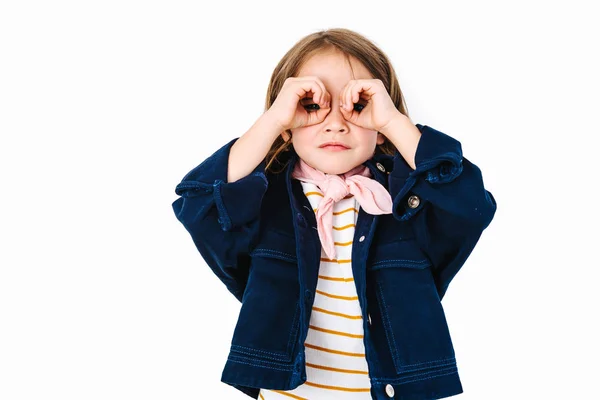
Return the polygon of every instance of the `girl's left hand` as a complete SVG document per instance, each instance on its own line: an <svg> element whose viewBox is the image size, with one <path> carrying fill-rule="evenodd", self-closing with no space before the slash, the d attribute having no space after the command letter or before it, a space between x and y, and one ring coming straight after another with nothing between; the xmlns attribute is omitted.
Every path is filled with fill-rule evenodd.
<svg viewBox="0 0 600 400"><path fill-rule="evenodd" d="M340 109L345 119L356 125L381 132L393 119L403 115L395 106L386 89L380 79L361 79L357 80L350 80L340 92ZM354 110L357 105L359 110Z"/></svg>

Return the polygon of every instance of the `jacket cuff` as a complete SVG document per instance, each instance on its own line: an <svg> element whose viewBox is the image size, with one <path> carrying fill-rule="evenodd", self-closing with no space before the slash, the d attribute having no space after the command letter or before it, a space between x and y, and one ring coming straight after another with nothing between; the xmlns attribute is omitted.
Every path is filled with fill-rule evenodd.
<svg viewBox="0 0 600 400"><path fill-rule="evenodd" d="M265 164L264 160L248 175L232 183L227 182L228 165L230 149L239 138L235 138L218 150L199 165L187 173L175 189L176 194L184 198L188 198L200 196L208 196L208 201L196 215L205 215L209 208L214 204L218 212L218 222L224 232L248 223L258 216L263 196L268 186L268 182L265 173Z"/></svg>
<svg viewBox="0 0 600 400"><path fill-rule="evenodd" d="M463 156L460 142L452 137L426 125L415 124L421 133L415 155L415 170L413 170L400 153L396 151L393 161L393 169L389 176L389 182L390 192L393 199L393 215L399 220L404 221L409 219L423 207L424 203L418 197L414 198L412 191L417 191L420 185L441 185L452 182L463 172Z"/></svg>

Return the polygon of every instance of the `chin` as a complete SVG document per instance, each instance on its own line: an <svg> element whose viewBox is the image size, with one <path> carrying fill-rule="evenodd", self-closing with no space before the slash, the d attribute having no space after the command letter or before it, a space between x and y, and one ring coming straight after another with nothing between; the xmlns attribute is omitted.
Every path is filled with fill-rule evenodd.
<svg viewBox="0 0 600 400"><path fill-rule="evenodd" d="M299 155L301 159L302 157L307 163L323 173L330 174L340 175L349 171L356 166L361 164L360 160L355 157L334 157L336 156L331 157L320 155L315 156L314 154L308 155L304 159L300 153Z"/></svg>
<svg viewBox="0 0 600 400"><path fill-rule="evenodd" d="M353 168L353 166L335 165L323 165L321 166L315 167L322 172L328 174L332 174L339 175L347 172Z"/></svg>

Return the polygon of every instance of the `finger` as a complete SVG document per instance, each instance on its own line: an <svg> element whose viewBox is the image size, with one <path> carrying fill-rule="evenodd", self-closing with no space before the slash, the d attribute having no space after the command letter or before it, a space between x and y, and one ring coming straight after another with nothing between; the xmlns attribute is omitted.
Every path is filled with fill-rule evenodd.
<svg viewBox="0 0 600 400"><path fill-rule="evenodd" d="M372 86L368 80L359 80L353 87L351 95L351 100L353 104L359 103L360 99L368 100L370 97L370 90Z"/></svg>
<svg viewBox="0 0 600 400"><path fill-rule="evenodd" d="M295 92L299 100L305 98L308 93L313 93L313 101L318 94L322 92L323 88L318 84L320 83L313 78L315 77L302 77L297 80L297 85Z"/></svg>
<svg viewBox="0 0 600 400"><path fill-rule="evenodd" d="M327 90L324 84L320 78L316 77L317 82L318 82L322 89L322 93L320 94L318 99L317 102L322 108L329 108L330 104L330 99L331 95L330 94Z"/></svg>
<svg viewBox="0 0 600 400"><path fill-rule="evenodd" d="M352 104L358 103L360 99L360 95L364 88L363 86L364 84L362 80L354 85L353 85L352 89L349 95L350 96L350 100Z"/></svg>
<svg viewBox="0 0 600 400"><path fill-rule="evenodd" d="M330 95L328 91L326 89L323 83L320 79L316 78L319 85L322 89L322 92L318 94L318 97L314 98L313 99L314 102L320 106L320 109L328 109L329 107L329 101Z"/></svg>
<svg viewBox="0 0 600 400"><path fill-rule="evenodd" d="M315 82L311 80L301 80L303 81L299 81L299 85L297 90L296 93L299 97L299 101L309 97L307 96L309 93L313 93L313 97L314 97L314 93L318 92L320 89L316 83L317 82Z"/></svg>
<svg viewBox="0 0 600 400"><path fill-rule="evenodd" d="M321 90L315 91L313 97L313 101L321 106L324 106L324 99L326 98L327 92L327 91L324 84L321 80L321 79L315 76L313 76L307 77L312 80L317 84L320 89Z"/></svg>
<svg viewBox="0 0 600 400"><path fill-rule="evenodd" d="M342 89L340 92L339 97L339 103L340 109L343 113L344 112L346 111L345 106L345 102L344 104L345 98L345 93L347 89L350 82L350 80Z"/></svg>
<svg viewBox="0 0 600 400"><path fill-rule="evenodd" d="M342 89L339 94L338 97L338 101L340 110L344 113L346 111L344 107L345 107L344 101L345 97L344 94L347 88L347 83Z"/></svg>
<svg viewBox="0 0 600 400"><path fill-rule="evenodd" d="M344 105L343 109L348 112L352 111L353 107L352 97L353 95L354 88L356 85L357 81L356 80L352 80L347 83L347 84L343 91L342 96L343 96L342 101L343 105Z"/></svg>
<svg viewBox="0 0 600 400"><path fill-rule="evenodd" d="M360 91L361 91L361 82L363 81L358 80L354 80L347 93L348 103L350 110L353 110L355 102L356 103L358 103Z"/></svg>
<svg viewBox="0 0 600 400"><path fill-rule="evenodd" d="M351 112L354 110L354 104L357 103L360 95L361 87L361 80L353 80L347 91L346 96L347 100L346 101L347 110Z"/></svg>
<svg viewBox="0 0 600 400"><path fill-rule="evenodd" d="M354 98L355 102L358 102L360 100L361 96L367 100L369 100L376 92L375 84L373 80L361 80L359 83L359 88L355 87L356 91L356 95Z"/></svg>

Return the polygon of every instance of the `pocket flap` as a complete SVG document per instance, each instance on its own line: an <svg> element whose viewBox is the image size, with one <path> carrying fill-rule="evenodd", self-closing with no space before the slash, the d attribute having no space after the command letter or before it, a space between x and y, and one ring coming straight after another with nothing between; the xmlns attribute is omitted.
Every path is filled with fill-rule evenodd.
<svg viewBox="0 0 600 400"><path fill-rule="evenodd" d="M394 268L398 267L419 269L423 269L431 266L431 262L422 251L419 247L416 240L411 239L409 240L400 240L374 246L371 251L367 265L367 270L374 270L384 268Z"/></svg>
<svg viewBox="0 0 600 400"><path fill-rule="evenodd" d="M262 234L257 244L250 254L251 257L257 256L261 257L274 258L291 262L297 262L295 238L277 232L272 230L265 230Z"/></svg>

